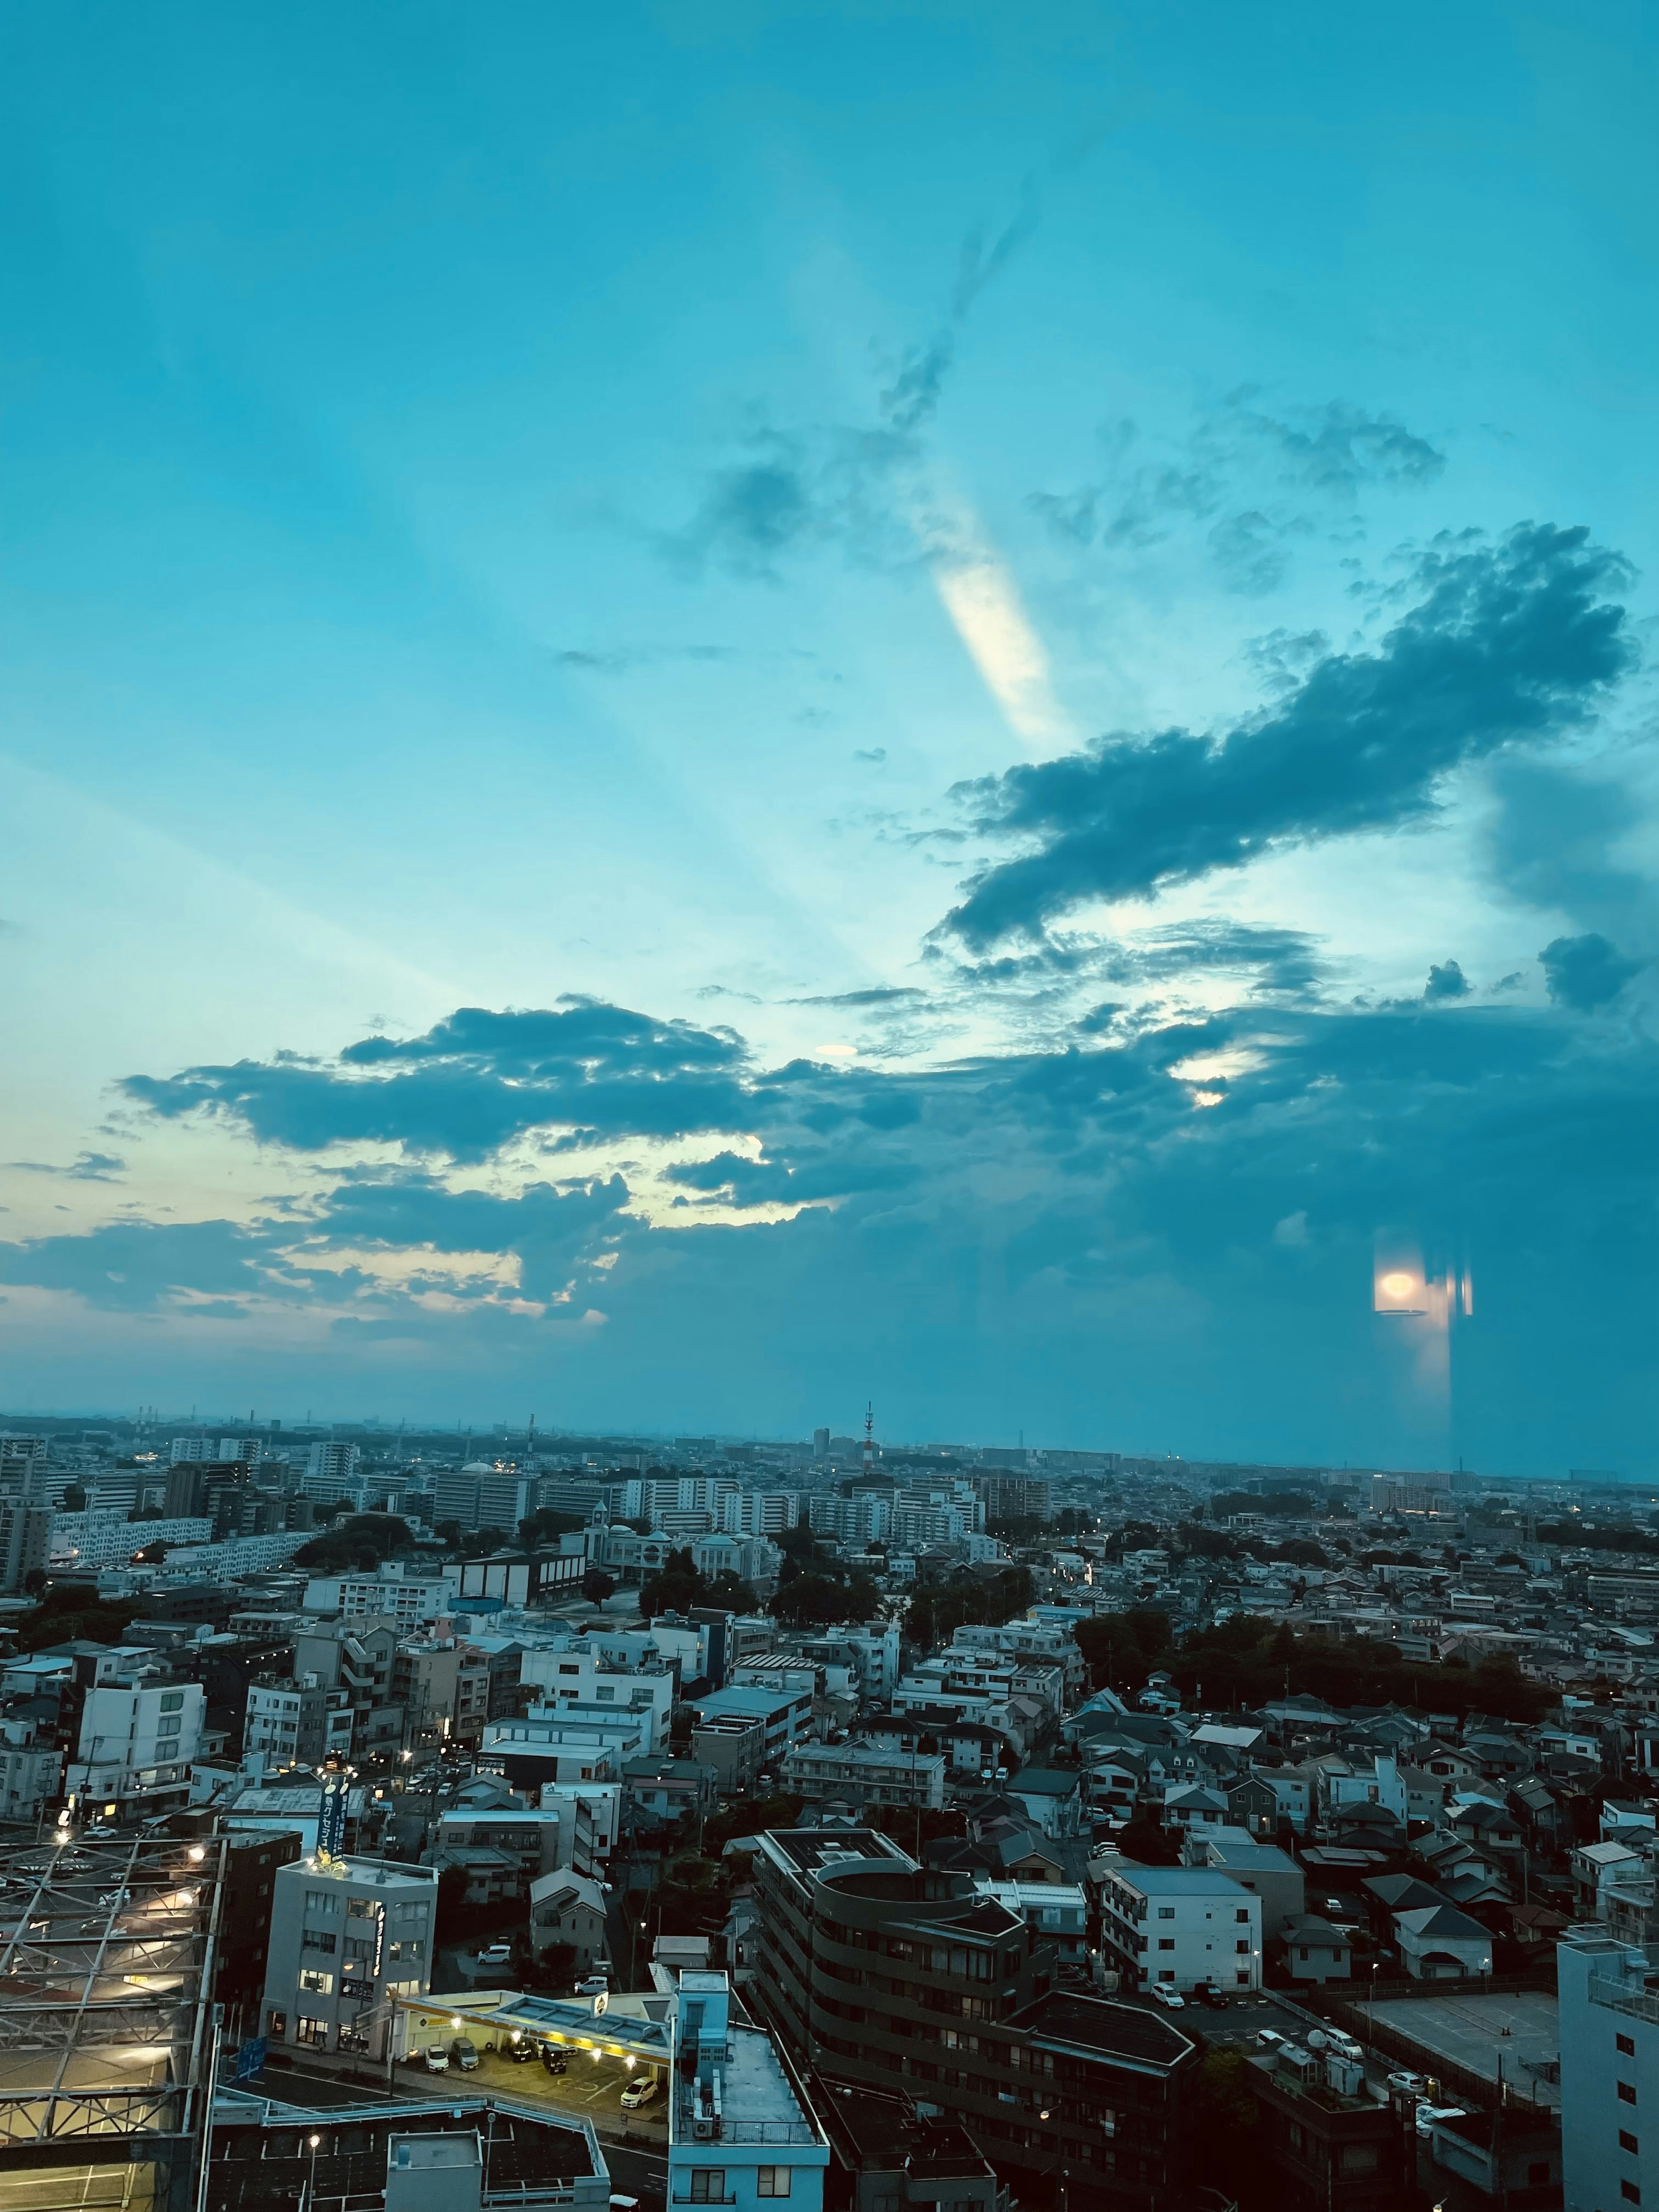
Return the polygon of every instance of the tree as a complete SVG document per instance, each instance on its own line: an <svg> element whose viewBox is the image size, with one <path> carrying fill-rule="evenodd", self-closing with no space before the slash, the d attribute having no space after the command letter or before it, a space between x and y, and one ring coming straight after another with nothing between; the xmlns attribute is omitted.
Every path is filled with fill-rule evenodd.
<svg viewBox="0 0 1659 2212"><path fill-rule="evenodd" d="M1194 2148L1194 2179L1229 2194L1249 2197L1256 2166L1255 2140L1260 2112L1249 2087L1250 2072L1243 2053L1236 2048L1212 2047L1206 2051L1196 2071L1190 2111L1190 2137Z"/></svg>
<svg viewBox="0 0 1659 2212"><path fill-rule="evenodd" d="M583 1575L581 1585L582 1595L591 1603L602 1606L615 1592L617 1585L613 1577L600 1569L590 1568Z"/></svg>
<svg viewBox="0 0 1659 2212"><path fill-rule="evenodd" d="M665 1612L685 1612L702 1602L704 1581L696 1569L690 1549L671 1549L661 1569L646 1577L640 1589L639 1613L647 1620Z"/></svg>
<svg viewBox="0 0 1659 2212"><path fill-rule="evenodd" d="M1116 1839L1124 1856L1146 1866L1171 1867L1180 1864L1181 1847L1178 1835L1158 1823L1146 1807L1138 1808Z"/></svg>
<svg viewBox="0 0 1659 2212"><path fill-rule="evenodd" d="M385 1557L414 1549L416 1540L403 1516L380 1513L358 1514L349 1512L341 1524L313 1539L295 1554L295 1565L322 1573L362 1569L372 1572Z"/></svg>
<svg viewBox="0 0 1659 2212"><path fill-rule="evenodd" d="M566 1942L549 1946L538 1959L532 1953L529 1964L521 1971L525 1986L550 1993L568 1991L574 1978L577 1957L576 1947Z"/></svg>
<svg viewBox="0 0 1659 2212"><path fill-rule="evenodd" d="M1135 1607L1121 1613L1098 1614L1078 1624L1073 1636L1089 1666L1095 1687L1142 1688L1151 1673L1168 1666L1173 1633L1168 1615L1152 1607Z"/></svg>

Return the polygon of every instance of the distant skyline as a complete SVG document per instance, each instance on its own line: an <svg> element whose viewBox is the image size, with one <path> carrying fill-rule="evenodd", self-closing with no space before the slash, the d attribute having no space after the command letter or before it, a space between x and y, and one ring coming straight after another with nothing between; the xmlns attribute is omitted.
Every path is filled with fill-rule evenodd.
<svg viewBox="0 0 1659 2212"><path fill-rule="evenodd" d="M188 1L161 20L79 4L13 22L0 89L3 567L0 1400L397 1405L414 1418L788 1435L813 1407L874 1395L887 1431L1258 1460L1659 1475L1659 769L1655 733L1659 37L1635 8L1406 9L1389 32L1298 4L1266 21L1220 7L622 6L583 18L414 4L244 20Z"/></svg>

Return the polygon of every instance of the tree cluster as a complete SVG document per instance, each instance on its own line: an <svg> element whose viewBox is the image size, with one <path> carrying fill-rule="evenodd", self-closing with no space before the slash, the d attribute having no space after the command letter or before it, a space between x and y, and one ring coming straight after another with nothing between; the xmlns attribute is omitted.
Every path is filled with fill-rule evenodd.
<svg viewBox="0 0 1659 2212"><path fill-rule="evenodd" d="M710 1577L698 1571L690 1548L670 1550L662 1568L645 1578L640 1589L639 1613L645 1620L669 1612L686 1613L695 1607L708 1607L733 1612L751 1612L759 1603L753 1588L729 1571Z"/></svg>
<svg viewBox="0 0 1659 2212"><path fill-rule="evenodd" d="M295 1554L295 1564L317 1573L373 1572L385 1558L415 1549L416 1539L403 1517L393 1515L351 1513L341 1523L313 1539Z"/></svg>
<svg viewBox="0 0 1659 2212"><path fill-rule="evenodd" d="M961 1626L982 1624L1000 1625L1024 1611L1032 1601L1033 1581L1030 1568L1016 1565L1001 1568L990 1576L958 1569L946 1580L923 1583L914 1594L904 1620L905 1639L922 1649L931 1649L951 1639Z"/></svg>

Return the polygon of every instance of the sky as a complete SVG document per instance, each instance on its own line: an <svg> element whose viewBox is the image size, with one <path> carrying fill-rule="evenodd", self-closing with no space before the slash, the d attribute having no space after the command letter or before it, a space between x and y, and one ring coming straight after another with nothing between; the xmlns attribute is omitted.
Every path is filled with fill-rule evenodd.
<svg viewBox="0 0 1659 2212"><path fill-rule="evenodd" d="M1630 4L1398 9L1384 27L1322 8L714 0L667 7L68 5L9 16L0 76L0 979L9 1079L0 1089L0 1402L13 1409L132 1407L797 1437L876 1411L885 1436L1557 1476L1575 1467L1659 1477L1659 763L1654 745L1659 179L1654 17Z"/></svg>

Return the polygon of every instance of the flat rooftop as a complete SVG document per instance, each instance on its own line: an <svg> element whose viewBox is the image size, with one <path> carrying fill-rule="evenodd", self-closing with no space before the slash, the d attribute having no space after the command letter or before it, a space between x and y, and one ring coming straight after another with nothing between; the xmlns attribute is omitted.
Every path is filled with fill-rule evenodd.
<svg viewBox="0 0 1659 2212"><path fill-rule="evenodd" d="M766 1841L795 1871L807 1875L839 1863L858 1859L888 1860L896 1868L908 1867L912 1862L882 1833L869 1828L767 1830Z"/></svg>
<svg viewBox="0 0 1659 2212"><path fill-rule="evenodd" d="M1432 2071L1434 2058L1449 2061L1495 2084L1500 2076L1524 2099L1556 2107L1560 2100L1559 2083L1543 2078L1542 2067L1559 2061L1559 2002L1554 1992L1471 1993L1387 2000L1375 2005L1376 2023L1409 2040L1424 2056L1423 2070Z"/></svg>
<svg viewBox="0 0 1659 2212"><path fill-rule="evenodd" d="M729 2027L726 2059L721 2069L722 2139L735 2144L821 2144L825 2139L797 2095L767 2032L732 2023ZM677 2115L680 2128L690 2128L696 2091L692 2079L682 2077L676 2084Z"/></svg>
<svg viewBox="0 0 1659 2212"><path fill-rule="evenodd" d="M1155 2069L1170 2069L1198 2047L1194 2039L1175 2025L1168 2015L1150 2007L1055 1990L1015 2013L1009 2023L1039 2039Z"/></svg>

